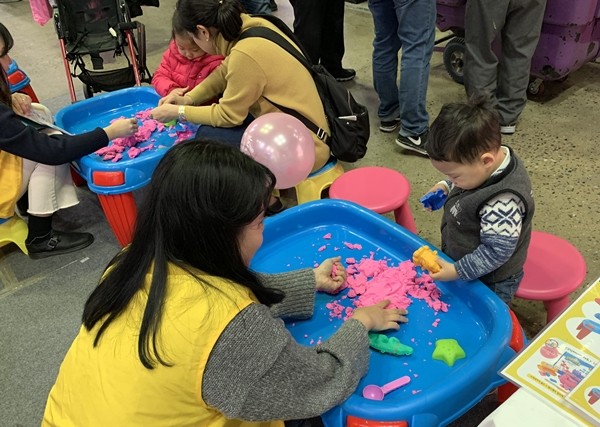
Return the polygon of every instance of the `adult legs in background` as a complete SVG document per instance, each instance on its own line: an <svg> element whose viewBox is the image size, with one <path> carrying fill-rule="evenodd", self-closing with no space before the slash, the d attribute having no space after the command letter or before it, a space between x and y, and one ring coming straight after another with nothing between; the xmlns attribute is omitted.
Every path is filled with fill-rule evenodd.
<svg viewBox="0 0 600 427"><path fill-rule="evenodd" d="M496 96L498 69L499 60L492 48L492 43L499 35L504 27L510 0L499 0L492 2L487 2L483 0L469 0L466 5L465 14L465 56L464 81L466 92L469 98L480 95L489 95L493 105L497 107L497 100Z"/></svg>
<svg viewBox="0 0 600 427"><path fill-rule="evenodd" d="M353 79L356 74L355 70L342 68L342 59L345 53L344 34L344 17L345 5L344 0L290 0L294 10L294 32L308 53L313 64L322 64L338 81L345 81Z"/></svg>
<svg viewBox="0 0 600 427"><path fill-rule="evenodd" d="M436 0L369 0L369 8L373 16L375 31L375 38L373 44L373 70L374 86L380 100L378 115L383 123L398 124L397 117L400 125L399 140L409 137L418 139L428 131L429 119L426 107L426 99L429 75L429 64L433 51L435 36ZM398 52L401 48L402 52L400 68L400 80L398 84ZM394 130L393 126L384 131Z"/></svg>
<svg viewBox="0 0 600 427"><path fill-rule="evenodd" d="M481 0L469 0L466 5L465 24L465 88L469 97L480 94L488 94L500 114L503 133L514 133L514 127L526 103L526 94L532 57L538 42L546 4L546 0L499 0L491 3ZM498 58L492 49L492 42L500 36L502 46L502 57Z"/></svg>
<svg viewBox="0 0 600 427"><path fill-rule="evenodd" d="M502 58L499 65L498 78L498 84L496 94L498 105L498 110L501 117L501 125L512 125L516 123L527 102L527 89L529 81L532 58L538 43L547 0L529 0L524 2L511 2L508 11L509 15L502 33Z"/></svg>
<svg viewBox="0 0 600 427"><path fill-rule="evenodd" d="M197 138L206 138L239 148L243 134L247 128L254 119L252 116L248 116L241 125L230 128L222 128L205 125L200 126L195 136Z"/></svg>

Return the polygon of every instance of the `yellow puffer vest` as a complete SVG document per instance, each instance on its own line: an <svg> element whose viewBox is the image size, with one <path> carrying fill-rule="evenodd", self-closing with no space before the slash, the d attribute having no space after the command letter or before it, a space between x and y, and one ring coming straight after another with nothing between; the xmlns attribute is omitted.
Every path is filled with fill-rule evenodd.
<svg viewBox="0 0 600 427"><path fill-rule="evenodd" d="M99 328L99 323L89 332L82 326L62 364L56 382L49 395L42 426L69 427L170 426L193 427L283 427L283 421L256 423L228 419L204 402L201 395L203 372L212 349L224 329L240 311L257 300L247 288L227 282L220 278L203 276L209 285L200 283L186 272L171 265L163 314L158 340L160 356L172 366L156 365L154 369L146 369L140 362L137 349L140 324L146 304L151 276L147 276L145 289L140 291L121 315L115 319L103 334L97 347L93 347L93 341Z"/></svg>

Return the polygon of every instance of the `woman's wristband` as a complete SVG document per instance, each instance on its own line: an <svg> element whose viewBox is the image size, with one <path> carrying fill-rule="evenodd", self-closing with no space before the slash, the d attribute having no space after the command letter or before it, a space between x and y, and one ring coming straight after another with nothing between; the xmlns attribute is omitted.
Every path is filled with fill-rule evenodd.
<svg viewBox="0 0 600 427"><path fill-rule="evenodd" d="M182 122L187 122L187 120L185 112L185 105L179 105L178 108L178 121L184 123Z"/></svg>

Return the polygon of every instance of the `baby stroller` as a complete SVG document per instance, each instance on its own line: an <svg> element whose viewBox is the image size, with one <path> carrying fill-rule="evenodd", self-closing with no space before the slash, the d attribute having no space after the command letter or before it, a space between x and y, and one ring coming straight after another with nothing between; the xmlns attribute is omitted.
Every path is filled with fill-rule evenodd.
<svg viewBox="0 0 600 427"><path fill-rule="evenodd" d="M527 92L531 96L541 95L544 91L544 81L563 81L568 75L588 62L593 61L600 56L600 0L547 0L539 41L532 58L530 73L531 77ZM443 38L439 42L451 39L444 48L444 65L452 79L463 84L464 47L464 17L466 0L437 0L437 27L442 31L451 31L453 35Z"/></svg>
<svg viewBox="0 0 600 427"><path fill-rule="evenodd" d="M146 66L145 28L143 24L131 20L126 0L55 0L54 17L55 29L59 40L72 103L77 100L72 78L77 77L83 82L85 98L89 98L99 91L113 91L151 81L151 75ZM89 55L94 70L104 70L104 58L124 55L127 61L127 67L100 71L87 70L84 58Z"/></svg>

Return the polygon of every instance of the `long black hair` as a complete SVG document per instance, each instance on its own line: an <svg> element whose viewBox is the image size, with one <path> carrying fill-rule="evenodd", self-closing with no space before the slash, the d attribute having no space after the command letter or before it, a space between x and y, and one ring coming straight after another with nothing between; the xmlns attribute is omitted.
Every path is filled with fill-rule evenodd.
<svg viewBox="0 0 600 427"><path fill-rule="evenodd" d="M4 69L0 66L0 102L4 104L10 108L12 108L11 94L9 85L8 78ZM0 38L4 43L4 48L0 52L0 57L6 56L12 48L14 43L13 37L7 28L0 22Z"/></svg>
<svg viewBox="0 0 600 427"><path fill-rule="evenodd" d="M249 288L261 303L268 305L281 301L283 293L262 286L254 273L245 265L238 242L243 228L259 216L268 204L276 178L269 170L235 148L207 140L198 139L183 143L171 149L160 162L153 175L149 190L140 208L132 243L111 262L101 282L86 302L83 315L83 324L90 331L98 321L103 321L93 343L97 345L103 333L114 319L124 312L135 294L143 287L146 274L152 269L152 277L147 302L140 327L138 354L143 365L152 370L156 361L168 367L157 351L157 341L168 280L168 264L172 263L186 270L197 278L200 286L211 286L200 278L202 274L221 277Z"/></svg>
<svg viewBox="0 0 600 427"><path fill-rule="evenodd" d="M181 24L186 31L195 34L197 30L196 26L199 25L209 28L215 28L220 32L225 40L232 41L238 38L241 33L242 21L241 14L245 11L239 0L178 0L175 7L177 13Z"/></svg>
<svg viewBox="0 0 600 427"><path fill-rule="evenodd" d="M9 53L9 52L12 48L14 44L14 41L12 36L7 27L0 23L0 39L2 39L4 43L4 47L0 52L0 57L2 57L7 54Z"/></svg>

